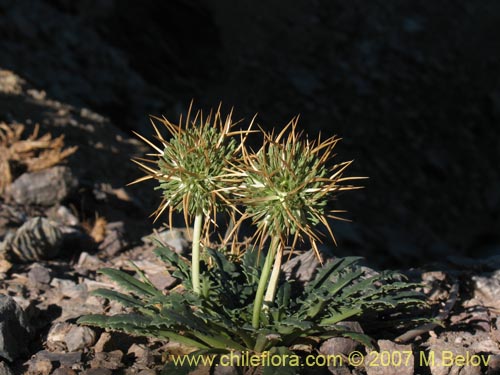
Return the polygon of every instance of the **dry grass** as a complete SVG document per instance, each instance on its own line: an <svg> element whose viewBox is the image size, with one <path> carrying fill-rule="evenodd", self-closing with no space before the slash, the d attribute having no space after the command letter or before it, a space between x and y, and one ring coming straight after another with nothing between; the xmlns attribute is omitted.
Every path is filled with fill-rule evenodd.
<svg viewBox="0 0 500 375"><path fill-rule="evenodd" d="M21 124L12 124L0 123L0 195L4 193L7 188L20 172L27 171L32 172L42 170L51 167L60 163L77 150L77 146L69 147L64 150L64 135L55 138L49 133L39 137L39 126L37 125L31 135L24 139L22 137L25 127Z"/></svg>

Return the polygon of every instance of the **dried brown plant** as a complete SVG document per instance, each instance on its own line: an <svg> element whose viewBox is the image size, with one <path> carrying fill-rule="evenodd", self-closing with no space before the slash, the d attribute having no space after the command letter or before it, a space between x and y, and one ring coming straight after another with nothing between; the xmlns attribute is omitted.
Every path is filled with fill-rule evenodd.
<svg viewBox="0 0 500 375"><path fill-rule="evenodd" d="M33 172L49 168L60 163L77 150L77 145L64 149L64 135L55 138L49 133L39 137L39 127L37 124L32 133L25 139L21 139L26 126L19 124L7 124L2 122L0 125L0 195L4 193L7 188L10 184L17 176L18 171L26 171Z"/></svg>

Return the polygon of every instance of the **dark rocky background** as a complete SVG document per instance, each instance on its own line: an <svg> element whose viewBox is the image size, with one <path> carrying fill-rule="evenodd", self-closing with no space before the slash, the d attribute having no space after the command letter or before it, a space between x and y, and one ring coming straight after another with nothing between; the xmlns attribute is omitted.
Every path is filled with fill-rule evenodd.
<svg viewBox="0 0 500 375"><path fill-rule="evenodd" d="M458 255L484 257L500 253L500 2L495 0L391 1L281 1L251 2L171 0L165 2L117 0L95 1L42 0L38 1L0 0L0 68L10 70L26 81L28 86L46 93L47 97L80 108L88 108L105 117L103 133L69 137L65 143L113 146L122 159L104 158L95 164L101 168L99 174L90 169L85 171L86 180L111 183L116 189L140 175L127 160L139 147L131 141L117 142L115 138L128 139L134 129L149 136L148 114L163 114L175 120L193 98L197 107L210 108L222 100L227 111L234 106L236 118L249 118L258 111L258 122L265 127L281 127L297 114L301 115L300 125L312 136L337 134L344 139L338 149L338 160L356 159L350 174L369 176L364 190L343 194L338 204L347 209L354 223L336 225L339 242L337 253L365 255L373 263L384 266L407 267ZM32 98L24 99L23 105L11 94L0 94L0 121L41 122L45 129L61 133L70 132L64 126L57 128L57 117ZM150 189L132 187L126 189L142 203L145 212L133 211L134 218L150 227L147 216L154 204ZM83 166L90 160L78 153L73 158L80 158Z"/></svg>

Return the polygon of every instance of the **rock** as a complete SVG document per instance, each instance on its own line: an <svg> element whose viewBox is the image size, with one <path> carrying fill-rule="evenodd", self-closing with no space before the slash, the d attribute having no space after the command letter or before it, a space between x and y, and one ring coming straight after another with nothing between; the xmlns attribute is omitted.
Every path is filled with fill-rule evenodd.
<svg viewBox="0 0 500 375"><path fill-rule="evenodd" d="M321 354L328 355L333 355L340 354L347 355L355 350L359 343L349 338L339 337L334 337L323 342L319 350ZM362 328L358 322L350 322L342 322L341 325L349 327L352 331L357 332L363 332Z"/></svg>
<svg viewBox="0 0 500 375"><path fill-rule="evenodd" d="M119 350L115 350L110 352L99 352L95 353L95 357L90 361L91 368L103 368L113 370L123 367L122 359L123 357L123 352Z"/></svg>
<svg viewBox="0 0 500 375"><path fill-rule="evenodd" d="M113 373L110 369L106 368L92 368L83 372L82 375L112 375Z"/></svg>
<svg viewBox="0 0 500 375"><path fill-rule="evenodd" d="M31 363L36 361L47 360L54 364L67 367L72 367L80 364L82 360L82 352L63 353L61 352L51 352L43 350L36 353L34 357L28 362L31 366Z"/></svg>
<svg viewBox="0 0 500 375"><path fill-rule="evenodd" d="M389 340L378 340L379 352L372 352L367 355L364 362L367 375L414 375L414 357L411 345L403 345L397 344Z"/></svg>
<svg viewBox="0 0 500 375"><path fill-rule="evenodd" d="M61 249L63 241L63 236L58 224L44 217L37 216L28 220L20 227L16 231L12 238L5 240L6 244L6 254L11 260L21 262L27 262L53 258L58 255Z"/></svg>
<svg viewBox="0 0 500 375"><path fill-rule="evenodd" d="M171 274L166 271L162 271L164 272L155 273L151 275L148 275L148 278L155 287L160 290L164 290L169 289L173 286L178 282L178 279L170 275Z"/></svg>
<svg viewBox="0 0 500 375"><path fill-rule="evenodd" d="M80 326L65 322L61 322L59 323L55 323L49 330L47 337L47 348L53 351L65 351L74 352L92 346L96 340L96 334L94 330L86 326Z"/></svg>
<svg viewBox="0 0 500 375"><path fill-rule="evenodd" d="M0 356L10 361L20 357L26 353L31 334L31 330L24 312L21 308L10 296L0 295Z"/></svg>
<svg viewBox="0 0 500 375"><path fill-rule="evenodd" d="M474 297L481 301L483 305L491 310L496 313L500 313L500 270L498 270L487 276L473 276L472 278L474 285Z"/></svg>
<svg viewBox="0 0 500 375"><path fill-rule="evenodd" d="M142 239L144 243L149 244L154 243L154 241L158 241L166 246L170 247L173 250L178 254L187 254L190 248L189 243L183 231L174 228L169 230L163 230L147 236L143 237Z"/></svg>
<svg viewBox="0 0 500 375"><path fill-rule="evenodd" d="M87 326L77 326L73 325L69 331L66 334L64 338L68 351L72 352L91 347L95 343L96 339L96 335L95 331L91 328Z"/></svg>
<svg viewBox="0 0 500 375"><path fill-rule="evenodd" d="M46 344L47 348L52 351L63 351L67 349L65 341L65 337L72 327L73 325L69 323L65 322L60 322L52 325L47 335Z"/></svg>
<svg viewBox="0 0 500 375"><path fill-rule="evenodd" d="M57 166L47 169L30 173L24 173L11 184L10 193L11 198L18 204L47 206L52 206L59 203L67 198L74 190L78 184L77 180L72 174L71 169L65 166Z"/></svg>
<svg viewBox="0 0 500 375"><path fill-rule="evenodd" d="M28 274L28 278L30 283L34 286L40 289L45 286L49 284L51 280L51 270L35 262L31 268Z"/></svg>
<svg viewBox="0 0 500 375"><path fill-rule="evenodd" d="M455 359L460 358L468 358L476 354L461 344L445 342L445 341L437 339L430 346L427 355L427 359L431 358L434 360L429 360L429 365L432 375L446 375L450 374L471 375L477 375L481 374L481 366L468 364L466 365L454 362Z"/></svg>
<svg viewBox="0 0 500 375"><path fill-rule="evenodd" d="M127 240L125 238L125 230L123 222L113 222L106 225L106 232L103 242L99 246L99 250L103 251L109 256L113 256L123 250L129 245Z"/></svg>
<svg viewBox="0 0 500 375"><path fill-rule="evenodd" d="M77 374L73 369L66 367L60 367L53 371L51 375L77 375Z"/></svg>
<svg viewBox="0 0 500 375"><path fill-rule="evenodd" d="M146 338L133 337L124 333L116 331L112 331L110 332L104 332L102 333L94 347L94 352L111 352L117 350L124 352L128 352L130 347L134 345L141 345L147 342Z"/></svg>
<svg viewBox="0 0 500 375"><path fill-rule="evenodd" d="M141 367L146 368L153 366L155 362L153 353L150 349L143 345L139 345L134 343L128 350L127 354L132 354L136 357L135 363Z"/></svg>
<svg viewBox="0 0 500 375"><path fill-rule="evenodd" d="M30 362L28 370L28 374L37 375L49 375L51 372L53 368L52 362L50 360L46 359L36 359L38 360L30 361Z"/></svg>
<svg viewBox="0 0 500 375"><path fill-rule="evenodd" d="M282 265L282 270L285 275L287 279L292 279L297 280L301 282L306 282L310 281L313 277L320 263L315 253L312 249L302 254L297 256L296 256Z"/></svg>
<svg viewBox="0 0 500 375"><path fill-rule="evenodd" d="M2 361L0 361L0 375L14 375L12 371L6 363Z"/></svg>
<svg viewBox="0 0 500 375"><path fill-rule="evenodd" d="M491 355L490 358L488 366L488 369L486 373L488 375L495 375L500 374L500 355Z"/></svg>

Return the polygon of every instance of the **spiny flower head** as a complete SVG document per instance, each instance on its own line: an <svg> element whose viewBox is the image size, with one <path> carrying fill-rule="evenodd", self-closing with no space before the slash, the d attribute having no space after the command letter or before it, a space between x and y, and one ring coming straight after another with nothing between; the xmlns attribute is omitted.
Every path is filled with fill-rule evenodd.
<svg viewBox="0 0 500 375"><path fill-rule="evenodd" d="M280 237L282 242L293 235L293 247L297 240L309 239L317 252L316 243L319 239L319 232L314 228L320 223L326 227L334 241L336 240L326 218L338 218L333 214L340 211L328 211L327 203L340 191L355 189L356 186L341 184L346 181L356 179L352 177L342 177L344 170L350 165L350 161L330 166L334 148L340 138L333 137L323 141L319 138L316 142L303 137L296 129L298 118L294 118L276 137L273 133L265 135L264 145L256 152L251 154L244 150L244 163L241 172L245 177L243 183L235 193L246 209L243 219L250 217L257 227L256 238L262 242L267 236Z"/></svg>
<svg viewBox="0 0 500 375"><path fill-rule="evenodd" d="M229 187L237 183L237 176L226 173L228 166L233 163L246 138L242 137L238 143L232 136L247 133L240 131L232 131L234 124L231 119L232 111L224 120L221 115L220 106L212 118L212 111L205 119L199 110L191 121L191 106L184 122L181 117L178 125L173 124L165 118L153 117L151 121L153 125L160 146L137 134L144 141L154 149L157 153L147 155L153 159L142 158L133 160L148 174L132 183L155 178L159 183L158 187L163 193L163 200L154 214L158 218L168 207L171 226L173 211L182 211L187 225L191 216L202 214L207 218L213 218L218 210L225 210L233 207L228 197ZM161 134L154 121L158 121L164 125L171 134L171 139L167 141Z"/></svg>

